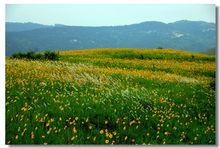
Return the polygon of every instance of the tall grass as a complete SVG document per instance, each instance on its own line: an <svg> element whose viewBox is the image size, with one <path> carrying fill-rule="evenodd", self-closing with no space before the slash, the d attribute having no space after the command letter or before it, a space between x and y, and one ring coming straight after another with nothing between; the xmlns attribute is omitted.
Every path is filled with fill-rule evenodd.
<svg viewBox="0 0 220 148"><path fill-rule="evenodd" d="M95 52L90 50L78 51L60 52L60 61L40 60L6 59L6 143L9 144L138 144L142 145L161 144L216 144L215 111L215 77L210 74L199 73L199 69L205 72L215 73L215 64L211 56L203 55L195 55L193 62L185 58L180 60L169 56L170 54L175 55L182 54L183 57L192 53L179 53L179 51L164 51L157 52L169 57L164 59L153 58L153 59L122 58L114 57L116 50L108 50L96 49ZM134 49L135 53L146 52L145 54L151 54L156 51L152 52ZM120 54L123 55L129 49L121 49ZM154 64L155 70L153 68L149 63Z"/></svg>

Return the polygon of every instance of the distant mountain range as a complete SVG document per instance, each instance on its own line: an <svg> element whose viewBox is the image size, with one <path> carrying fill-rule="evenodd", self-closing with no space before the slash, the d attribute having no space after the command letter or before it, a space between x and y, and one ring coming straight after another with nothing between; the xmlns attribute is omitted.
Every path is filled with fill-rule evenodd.
<svg viewBox="0 0 220 148"><path fill-rule="evenodd" d="M6 55L10 55L16 52L34 51L55 50L77 49L96 48L106 48L110 47L115 48L155 48L159 47L168 48L172 48L190 51L201 52L207 52L207 49L216 49L216 25L213 23L209 23L201 21L191 21L183 20L172 23L165 23L153 21L144 22L136 24L120 26L87 27L83 26L68 26L60 24L52 25L45 25L33 23L18 23L6 22Z"/></svg>

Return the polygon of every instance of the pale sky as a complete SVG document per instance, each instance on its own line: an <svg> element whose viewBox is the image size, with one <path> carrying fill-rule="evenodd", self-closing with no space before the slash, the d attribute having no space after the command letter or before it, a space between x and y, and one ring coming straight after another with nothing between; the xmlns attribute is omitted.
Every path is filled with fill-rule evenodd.
<svg viewBox="0 0 220 148"><path fill-rule="evenodd" d="M182 4L163 4L112 4L88 4L84 5L74 4L63 4L65 5L57 4L7 4L6 7L6 22L31 22L50 25L57 24L62 24L76 26L110 26L131 24L143 22L148 21L158 21L166 23L175 22L175 21L184 20L215 22L215 5L207 4L188 4L190 5Z"/></svg>

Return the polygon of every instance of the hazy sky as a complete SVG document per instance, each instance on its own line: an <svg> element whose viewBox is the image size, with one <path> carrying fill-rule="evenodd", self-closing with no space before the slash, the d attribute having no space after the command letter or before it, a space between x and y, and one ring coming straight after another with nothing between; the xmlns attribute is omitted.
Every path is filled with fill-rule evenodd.
<svg viewBox="0 0 220 148"><path fill-rule="evenodd" d="M171 5L167 4L163 5L141 4L133 5L135 4L101 4L103 5L95 4L80 5L76 4L63 5L59 4L41 4L43 5L35 4L21 4L11 5L11 4L6 6L6 22L32 22L44 24L64 24L68 25L91 26L100 26L121 25L137 23L147 21L159 21L167 23L176 21L181 20L206 21L207 22L215 22L215 5L204 5L198 4L182 5Z"/></svg>

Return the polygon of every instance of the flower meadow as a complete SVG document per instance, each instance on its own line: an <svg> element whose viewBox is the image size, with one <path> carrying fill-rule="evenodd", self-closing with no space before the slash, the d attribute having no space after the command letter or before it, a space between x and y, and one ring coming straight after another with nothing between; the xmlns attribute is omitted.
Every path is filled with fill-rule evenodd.
<svg viewBox="0 0 220 148"><path fill-rule="evenodd" d="M170 49L116 49L107 48L103 49L74 50L66 51L58 51L60 59L56 61L46 60L35 60L8 58L6 60L6 144L115 144L136 144L140 145L177 144L216 144L215 105L215 73L216 69L215 56Z"/></svg>

